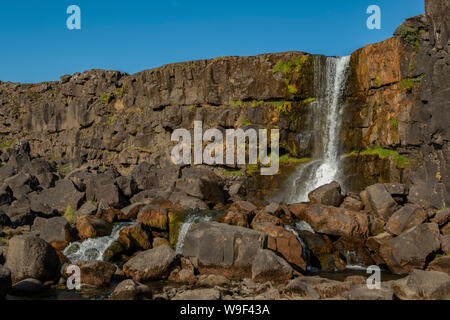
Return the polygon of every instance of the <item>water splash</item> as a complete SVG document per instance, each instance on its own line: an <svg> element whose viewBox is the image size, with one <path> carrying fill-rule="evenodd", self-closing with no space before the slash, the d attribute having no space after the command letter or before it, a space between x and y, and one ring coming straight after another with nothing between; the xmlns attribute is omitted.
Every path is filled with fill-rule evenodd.
<svg viewBox="0 0 450 320"><path fill-rule="evenodd" d="M123 222L115 225L110 235L102 237L90 239L87 239L81 242L73 242L68 245L63 252L66 257L73 263L80 261L95 261L93 260L103 261L103 256L105 252L111 245L114 242L119 238L120 233L122 229L133 224L133 222Z"/></svg>
<svg viewBox="0 0 450 320"><path fill-rule="evenodd" d="M315 90L319 92L317 100L310 105L314 114L314 127L316 131L315 138L322 140L317 144L322 146L322 150L316 152L315 160L299 168L290 180L290 185L287 187L290 189L288 202L295 203L307 201L309 192L336 179L339 168L339 152L342 111L342 105L341 101L345 88L350 57L327 57L325 65L317 58L315 77ZM320 130L319 135L317 131Z"/></svg>

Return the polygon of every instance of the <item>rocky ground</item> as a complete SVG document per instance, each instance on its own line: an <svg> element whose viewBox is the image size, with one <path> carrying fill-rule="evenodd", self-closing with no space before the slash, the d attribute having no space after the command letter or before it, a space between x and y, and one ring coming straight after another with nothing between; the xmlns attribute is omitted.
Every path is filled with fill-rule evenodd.
<svg viewBox="0 0 450 320"><path fill-rule="evenodd" d="M202 168L192 168L192 179L176 181L178 188L166 198L152 193L143 180L150 179L144 162L126 177L111 169L95 168L78 169L62 177L51 162L30 157L26 144L9 149L9 161L0 171L3 176L0 219L1 231L0 261L3 265L0 273L1 295L8 298L34 296L50 288L54 290L64 288L70 263L62 252L70 242L109 235L115 223L127 221L133 222L120 232L118 239L106 250L103 261L80 261L75 263L81 269L81 281L85 291L103 287L106 293L93 296L112 299L442 299L450 297L450 209L439 210L421 207L408 201L409 189L404 184L376 184L368 187L359 194L351 193L343 195L339 184L335 182L321 187L309 194L309 202L289 205L245 200L238 193L232 196L224 190L219 176L199 174ZM349 276L342 282L310 274L313 268L331 272L344 271L347 265L378 265L391 273L403 275L399 280L383 281L381 290L368 290L366 283L367 276ZM185 237L181 255L174 252L184 215L189 215L195 207L198 212L216 212L214 220L195 223ZM154 289L154 282L161 282L161 288Z"/></svg>

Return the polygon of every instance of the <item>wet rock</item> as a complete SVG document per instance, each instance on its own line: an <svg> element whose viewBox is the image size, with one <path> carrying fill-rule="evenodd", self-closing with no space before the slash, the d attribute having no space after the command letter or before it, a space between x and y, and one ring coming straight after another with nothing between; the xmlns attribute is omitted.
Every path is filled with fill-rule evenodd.
<svg viewBox="0 0 450 320"><path fill-rule="evenodd" d="M386 231L387 231L395 235L400 235L404 231L421 224L428 218L425 211L419 207L414 205L408 204L399 210L394 213L389 219L386 226Z"/></svg>
<svg viewBox="0 0 450 320"><path fill-rule="evenodd" d="M292 278L293 269L285 260L278 256L272 251L268 250L261 250L255 257L252 267L252 279L255 281L281 281L288 280Z"/></svg>
<svg viewBox="0 0 450 320"><path fill-rule="evenodd" d="M43 281L52 279L58 272L60 262L57 254L54 248L44 240L32 235L22 235L10 238L7 256L7 261L5 265L11 272L13 280L16 282L24 279L31 278L37 279Z"/></svg>
<svg viewBox="0 0 450 320"><path fill-rule="evenodd" d="M107 262L113 262L121 259L123 254L126 254L127 252L126 248L118 241L114 241L105 251L103 254L103 260Z"/></svg>
<svg viewBox="0 0 450 320"><path fill-rule="evenodd" d="M292 264L296 267L304 271L306 270L306 263L303 257L303 248L301 244L294 233L288 230L281 226L274 225L270 223L261 223L253 225L254 229L263 232L268 235L267 244L267 248L272 250L280 254L287 261Z"/></svg>
<svg viewBox="0 0 450 320"><path fill-rule="evenodd" d="M96 287L101 287L109 285L112 279L116 272L116 266L112 264L102 261L82 261L74 264L80 268L81 280L81 285L88 285Z"/></svg>
<svg viewBox="0 0 450 320"><path fill-rule="evenodd" d="M367 235L369 231L368 227L368 219L366 214L362 212L356 212L340 208L318 205L311 205L305 212L305 221L309 223L313 229L317 232L330 235L341 236L345 236L349 237Z"/></svg>
<svg viewBox="0 0 450 320"><path fill-rule="evenodd" d="M123 266L123 270L128 277L132 277L135 281L142 282L153 280L160 280L168 277L171 267L175 260L176 256L175 252L167 245L163 245L140 253L131 259Z"/></svg>
<svg viewBox="0 0 450 320"><path fill-rule="evenodd" d="M356 286L349 291L344 293L343 296L345 299L352 300L393 300L394 296L394 292L391 288L383 287L379 289L369 289L366 284Z"/></svg>
<svg viewBox="0 0 450 320"><path fill-rule="evenodd" d="M450 275L450 256L446 255L448 256L439 256L434 259L429 265L427 269L428 270L443 272L444 272Z"/></svg>
<svg viewBox="0 0 450 320"><path fill-rule="evenodd" d="M340 184L334 181L329 184L320 187L313 191L308 194L308 197L312 205L313 204L320 204L324 205L329 206L339 207L342 201L341 189Z"/></svg>
<svg viewBox="0 0 450 320"><path fill-rule="evenodd" d="M203 300L208 301L220 300L222 296L220 291L216 289L193 289L195 290L190 290L186 291L176 294L176 296L171 300L184 300L199 301Z"/></svg>
<svg viewBox="0 0 450 320"><path fill-rule="evenodd" d="M14 285L11 290L10 294L16 296L30 296L37 295L41 293L45 290L45 287L42 282L36 279L33 279L29 278L31 279L26 279L19 282Z"/></svg>
<svg viewBox="0 0 450 320"><path fill-rule="evenodd" d="M126 250L130 251L145 250L152 248L152 234L150 228L142 223L138 222L131 226L125 228L121 230L118 240Z"/></svg>
<svg viewBox="0 0 450 320"><path fill-rule="evenodd" d="M428 255L436 251L440 248L439 231L437 224L429 223L425 223L403 233L399 236L390 240L381 246L380 251L380 255L392 272L397 273L408 273L415 269L422 269L425 265Z"/></svg>
<svg viewBox="0 0 450 320"><path fill-rule="evenodd" d="M105 221L94 216L85 216L77 219L76 224L76 228L78 232L80 239L84 239L100 237L110 235L112 230L112 225Z"/></svg>
<svg viewBox="0 0 450 320"><path fill-rule="evenodd" d="M149 227L159 230L165 231L168 230L168 225L169 221L168 214L167 210L153 205L149 205L142 208L139 212L137 217L137 221L142 223Z"/></svg>
<svg viewBox="0 0 450 320"><path fill-rule="evenodd" d="M10 270L0 265L0 300L2 300L10 290L12 285L11 274Z"/></svg>
<svg viewBox="0 0 450 320"><path fill-rule="evenodd" d="M255 257L259 250L264 248L267 237L264 233L244 228L211 222L201 222L191 227L185 238L183 250L183 256L195 258L198 260L198 268L201 274L211 273L223 275L230 278L235 277L240 278L251 275L251 268Z"/></svg>
<svg viewBox="0 0 450 320"><path fill-rule="evenodd" d="M130 279L123 281L116 287L111 295L110 300L144 300L152 298L152 291L149 287L145 285Z"/></svg>
<svg viewBox="0 0 450 320"><path fill-rule="evenodd" d="M381 184L377 184L370 186L365 189L365 194L361 194L361 199L362 199L366 209L369 209L380 216L387 221L391 215L395 212L397 208L397 204L394 200L389 192L387 191L385 186Z"/></svg>
<svg viewBox="0 0 450 320"><path fill-rule="evenodd" d="M67 220L63 217L55 217L49 219L38 229L40 238L51 244L56 250L63 250L71 241L75 240L75 232ZM36 223L32 226L35 227Z"/></svg>

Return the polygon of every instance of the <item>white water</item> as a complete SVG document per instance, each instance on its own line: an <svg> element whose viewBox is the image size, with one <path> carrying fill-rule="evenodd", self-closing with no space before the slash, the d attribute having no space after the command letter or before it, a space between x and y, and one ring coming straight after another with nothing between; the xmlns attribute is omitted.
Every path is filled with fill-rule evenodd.
<svg viewBox="0 0 450 320"><path fill-rule="evenodd" d="M120 232L121 230L130 225L132 225L132 222L125 222L114 225L111 235L92 239L87 239L82 242L73 242L68 245L63 252L66 257L73 263L80 261L90 261L97 260L102 261L104 253L111 245L115 241L119 238Z"/></svg>
<svg viewBox="0 0 450 320"><path fill-rule="evenodd" d="M321 116L315 123L316 128L324 127L322 135L322 143L324 150L317 159L299 168L291 180L293 190L287 202L294 203L303 202L308 200L308 193L321 186L336 180L339 168L339 138L341 125L342 103L341 101L345 86L350 57L330 57L326 58L326 82L321 84L323 77L320 67L316 67L315 78L315 86L323 87L324 92L324 96L317 99L311 106L316 109L312 112L321 112ZM322 127L320 124L325 119L325 123Z"/></svg>
<svg viewBox="0 0 450 320"><path fill-rule="evenodd" d="M194 223L197 223L203 221L211 221L212 218L209 216L203 216L196 214L191 214L187 219L182 225L179 232L177 241L176 250L176 254L181 254L183 253L184 243L185 238L189 230Z"/></svg>

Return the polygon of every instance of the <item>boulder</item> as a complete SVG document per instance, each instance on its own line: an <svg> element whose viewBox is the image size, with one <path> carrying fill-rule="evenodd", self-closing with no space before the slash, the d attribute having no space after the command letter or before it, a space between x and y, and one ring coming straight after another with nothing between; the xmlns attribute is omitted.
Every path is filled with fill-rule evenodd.
<svg viewBox="0 0 450 320"><path fill-rule="evenodd" d="M347 196L339 207L353 211L360 211L364 208L363 202L353 197Z"/></svg>
<svg viewBox="0 0 450 320"><path fill-rule="evenodd" d="M342 202L341 188L338 182L334 181L330 183L322 186L314 190L307 195L312 205L313 204L319 204L329 206L339 207Z"/></svg>
<svg viewBox="0 0 450 320"><path fill-rule="evenodd" d="M408 273L415 269L423 269L425 265L427 257L432 253L436 251L440 248L439 231L437 224L431 223L425 223L403 233L399 236L390 240L381 246L380 251L380 255L392 272L397 273Z"/></svg>
<svg viewBox="0 0 450 320"><path fill-rule="evenodd" d="M176 294L174 298L171 300L178 300L199 301L209 301L220 300L222 296L220 291L216 289L193 289L195 290L190 290L181 292Z"/></svg>
<svg viewBox="0 0 450 320"><path fill-rule="evenodd" d="M445 208L445 209L438 211L434 217L432 218L431 222L436 223L440 226L442 226L449 222L450 220L450 208Z"/></svg>
<svg viewBox="0 0 450 320"><path fill-rule="evenodd" d="M125 220L132 220L137 219L137 216L140 210L147 205L146 203L142 202L136 202L138 203L134 203L124 208L122 208L123 218Z"/></svg>
<svg viewBox="0 0 450 320"><path fill-rule="evenodd" d="M39 185L46 189L53 187L58 177L54 174L56 168L44 159L42 158L36 158L31 161L24 166L23 171L33 176L37 179Z"/></svg>
<svg viewBox="0 0 450 320"><path fill-rule="evenodd" d="M273 202L266 206L265 206L263 210L262 211L263 213L275 216L281 216L284 212L283 208L277 203Z"/></svg>
<svg viewBox="0 0 450 320"><path fill-rule="evenodd" d="M110 235L112 231L113 225L105 221L94 216L85 216L77 219L76 224L76 228L78 232L80 239L84 239L100 237Z"/></svg>
<svg viewBox="0 0 450 320"><path fill-rule="evenodd" d="M442 235L441 238L441 247L444 253L446 254L450 254L450 234L446 234L448 235Z"/></svg>
<svg viewBox="0 0 450 320"><path fill-rule="evenodd" d="M115 180L118 175L119 174L112 170L108 170L107 172L100 174L91 176L86 182L86 196L87 200L96 201L104 200L108 205L112 207L116 207L120 205L120 198L119 189L115 183Z"/></svg>
<svg viewBox="0 0 450 320"><path fill-rule="evenodd" d="M352 288L350 291L346 292L342 295L345 299L352 300L393 300L394 296L394 292L391 288L382 286L380 289L369 289L366 284L362 284Z"/></svg>
<svg viewBox="0 0 450 320"><path fill-rule="evenodd" d="M157 230L166 231L168 230L169 219L167 210L154 205L147 205L140 210L137 217L137 221L142 223L147 226Z"/></svg>
<svg viewBox="0 0 450 320"><path fill-rule="evenodd" d="M223 203L224 199L223 187L223 183L217 175L210 170L204 168L188 167L182 170L182 178L176 182L176 187L178 190L186 193L186 194L204 201L209 204Z"/></svg>
<svg viewBox="0 0 450 320"><path fill-rule="evenodd" d="M138 190L137 185L133 178L130 176L121 176L117 178L116 179L116 184L124 196L128 197L132 197L135 193L136 194Z"/></svg>
<svg viewBox="0 0 450 320"><path fill-rule="evenodd" d="M306 210L304 215L305 221L309 223L316 232L325 234L338 236L357 237L367 235L369 231L368 218L365 213L352 211L345 209L319 205L312 205Z"/></svg>
<svg viewBox="0 0 450 320"><path fill-rule="evenodd" d="M429 265L427 269L428 270L443 272L444 272L450 275L450 256L448 255L446 256L439 256L434 259Z"/></svg>
<svg viewBox="0 0 450 320"><path fill-rule="evenodd" d="M147 286L131 279L123 281L116 287L111 295L110 300L143 300L152 298L152 290Z"/></svg>
<svg viewBox="0 0 450 320"><path fill-rule="evenodd" d="M32 175L23 173L18 173L20 174L15 175L4 180L4 183L13 191L13 195L16 199L33 191L37 191L38 182L36 178Z"/></svg>
<svg viewBox="0 0 450 320"><path fill-rule="evenodd" d="M1 209L0 212L0 227L7 227L11 226L12 223L11 220L7 214L5 214Z"/></svg>
<svg viewBox="0 0 450 320"><path fill-rule="evenodd" d="M152 249L147 250L138 254L132 258L123 266L123 270L128 277L132 277L135 281L142 282L153 280L159 280L167 278L170 272L170 269L175 260L176 256L175 252L167 245L163 245Z"/></svg>
<svg viewBox="0 0 450 320"><path fill-rule="evenodd" d="M124 215L121 210L113 208L107 207L109 208L98 208L98 210L96 214L96 217L105 221L111 224L116 222L121 221Z"/></svg>
<svg viewBox="0 0 450 320"><path fill-rule="evenodd" d="M11 274L10 270L0 265L0 300L2 300L11 289L12 283Z"/></svg>
<svg viewBox="0 0 450 320"><path fill-rule="evenodd" d="M252 279L255 281L283 281L288 280L292 278L293 269L285 260L278 256L272 251L268 250L261 250L255 257L252 267Z"/></svg>
<svg viewBox="0 0 450 320"><path fill-rule="evenodd" d="M10 294L12 295L21 297L26 296L30 296L37 295L41 293L45 290L45 287L42 282L36 279L29 278L31 279L26 279L19 282L14 285L11 290Z"/></svg>
<svg viewBox="0 0 450 320"><path fill-rule="evenodd" d="M78 217L82 217L86 216L95 215L97 211L97 206L94 202L90 201L86 201L75 213L75 222Z"/></svg>
<svg viewBox="0 0 450 320"><path fill-rule="evenodd" d="M229 210L221 222L227 224L241 227L248 228L252 217L252 215L247 212L234 211L230 210Z"/></svg>
<svg viewBox="0 0 450 320"><path fill-rule="evenodd" d="M124 248L124 249L128 251L147 250L152 247L152 234L150 228L142 223L138 222L131 226L125 228L121 230L118 240Z"/></svg>
<svg viewBox="0 0 450 320"><path fill-rule="evenodd" d="M426 212L421 208L411 204L407 204L399 210L394 213L389 219L386 226L386 230L392 234L396 235L400 235L402 232L419 225L423 223L427 218Z"/></svg>
<svg viewBox="0 0 450 320"><path fill-rule="evenodd" d="M345 292L349 290L354 285L349 282L343 282L332 280L327 279L316 276L309 276L307 277L300 277L289 281L286 286L285 292L295 293L308 299L329 299L341 296Z"/></svg>
<svg viewBox="0 0 450 320"><path fill-rule="evenodd" d="M285 229L284 227L275 225L270 223L260 223L253 225L254 229L263 232L268 235L267 248L272 250L280 254L284 259L298 268L305 271L307 266L305 261L303 258L303 248L301 244L295 234L291 231Z"/></svg>
<svg viewBox="0 0 450 320"><path fill-rule="evenodd" d="M383 184L376 184L366 188L361 194L361 199L362 199L366 209L370 210L382 217L383 219L388 220L391 215L395 212L397 208L397 204L391 195Z"/></svg>
<svg viewBox="0 0 450 320"><path fill-rule="evenodd" d="M81 280L81 285L88 285L96 287L101 287L109 285L113 277L116 272L117 267L110 263L102 261L81 261L74 264L80 268ZM68 275L64 269L66 276Z"/></svg>
<svg viewBox="0 0 450 320"><path fill-rule="evenodd" d="M447 298L450 296L450 275L442 272L434 271L413 270L409 276L391 283L391 286L395 293L395 295L401 299L430 299L437 300Z"/></svg>
<svg viewBox="0 0 450 320"><path fill-rule="evenodd" d="M10 238L7 256L7 260L5 265L11 272L13 281L16 282L24 279L31 278L37 279L42 281L51 280L57 275L60 262L57 254L54 248L44 240L32 235L22 235Z"/></svg>
<svg viewBox="0 0 450 320"><path fill-rule="evenodd" d="M208 210L209 208L207 204L202 200L198 198L189 195L183 192L175 192L170 195L170 199L169 200L174 203L178 203L182 208L187 209L191 209Z"/></svg>
<svg viewBox="0 0 450 320"><path fill-rule="evenodd" d="M55 217L47 220L38 230L40 238L51 244L56 250L63 250L71 241L75 240L75 231L64 217ZM32 226L35 227L36 223Z"/></svg>
<svg viewBox="0 0 450 320"><path fill-rule="evenodd" d="M267 213L263 212L259 212L253 219L252 222L252 226L255 230L255 225L263 223L267 223L275 225L282 225L283 223L281 219L277 217Z"/></svg>
<svg viewBox="0 0 450 320"><path fill-rule="evenodd" d="M210 287L223 286L227 285L231 282L230 281L229 279L221 275L215 275L212 274L208 275L201 275L199 276L197 281L197 285L202 286Z"/></svg>
<svg viewBox="0 0 450 320"><path fill-rule="evenodd" d="M224 275L229 278L235 277L240 278L251 275L251 270L254 259L259 250L265 248L267 237L264 233L249 229L212 222L201 222L192 226L184 239L183 256L197 259L200 273L208 274L207 273Z"/></svg>

